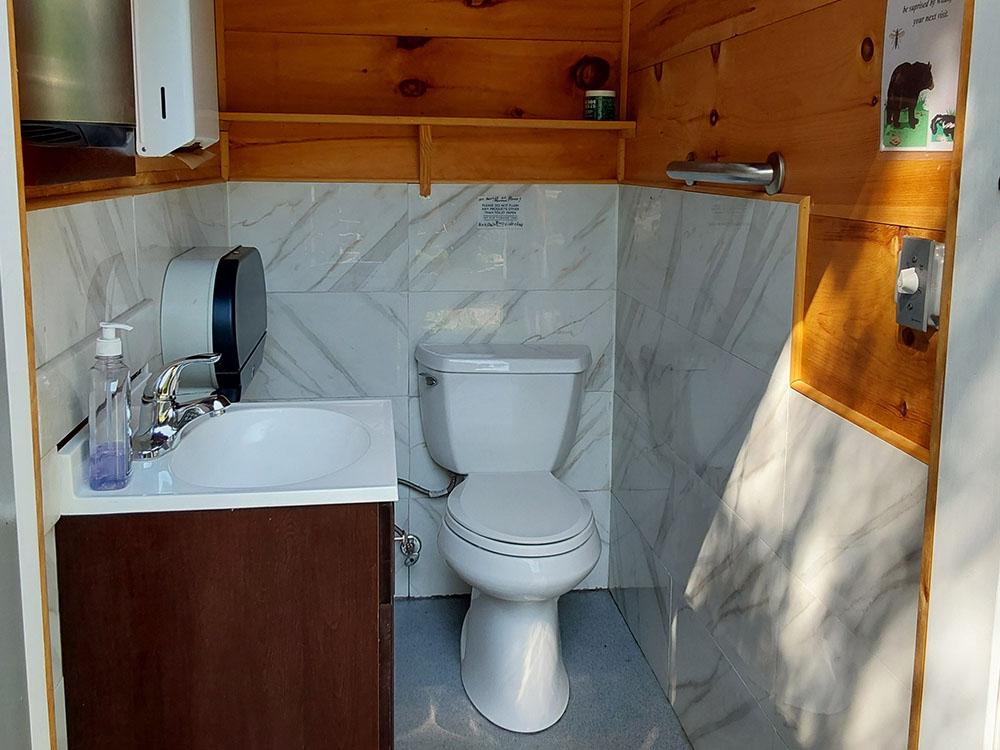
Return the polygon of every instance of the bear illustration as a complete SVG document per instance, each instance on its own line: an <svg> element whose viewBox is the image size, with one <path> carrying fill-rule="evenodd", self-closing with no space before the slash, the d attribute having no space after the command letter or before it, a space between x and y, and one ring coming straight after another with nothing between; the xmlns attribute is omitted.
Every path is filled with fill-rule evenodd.
<svg viewBox="0 0 1000 750"><path fill-rule="evenodd" d="M886 101L887 121L895 128L900 128L900 115L905 110L908 114L908 123L910 128L915 128L918 123L916 111L921 92L934 88L931 62L904 62L897 66L892 73L889 82Z"/></svg>

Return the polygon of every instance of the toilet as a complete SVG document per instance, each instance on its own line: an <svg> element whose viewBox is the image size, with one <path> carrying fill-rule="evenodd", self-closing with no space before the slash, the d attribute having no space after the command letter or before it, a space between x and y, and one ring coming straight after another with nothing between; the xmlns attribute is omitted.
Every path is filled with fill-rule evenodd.
<svg viewBox="0 0 1000 750"><path fill-rule="evenodd" d="M451 568L472 587L471 603L463 624L460 644L462 681L469 698L482 715L501 728L526 733L542 731L558 721L568 705L570 690L560 646L558 599L582 581L598 562L601 545L591 509L580 495L551 474L563 463L574 442L579 419L584 376L592 360L587 346L420 344L416 350L421 425L431 457L442 466L467 478L450 494L438 538L439 549Z"/></svg>

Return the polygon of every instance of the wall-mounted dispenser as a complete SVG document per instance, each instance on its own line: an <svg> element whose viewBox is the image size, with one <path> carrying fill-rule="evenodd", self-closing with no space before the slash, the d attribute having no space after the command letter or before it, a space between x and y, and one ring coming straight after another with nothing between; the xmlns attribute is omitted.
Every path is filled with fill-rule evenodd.
<svg viewBox="0 0 1000 750"><path fill-rule="evenodd" d="M896 287L897 324L922 331L939 327L945 245L930 239L906 235L898 260Z"/></svg>
<svg viewBox="0 0 1000 750"><path fill-rule="evenodd" d="M208 147L219 140L218 94L216 63L214 3L210 0L132 0L132 17L134 48L137 134L136 151L139 156L163 156L186 146Z"/></svg>
<svg viewBox="0 0 1000 750"><path fill-rule="evenodd" d="M15 0L14 7L20 115L24 141L52 146L74 146L120 148L130 146L135 123L135 112L129 0Z"/></svg>
<svg viewBox="0 0 1000 750"><path fill-rule="evenodd" d="M173 259L168 266L164 280L161 307L161 341L163 361L169 362L202 352L216 352L222 356L218 363L185 368L182 384L185 389L214 390L237 402L259 367L263 357L267 320L265 280L261 256L256 248L240 246L235 248L195 248Z"/></svg>

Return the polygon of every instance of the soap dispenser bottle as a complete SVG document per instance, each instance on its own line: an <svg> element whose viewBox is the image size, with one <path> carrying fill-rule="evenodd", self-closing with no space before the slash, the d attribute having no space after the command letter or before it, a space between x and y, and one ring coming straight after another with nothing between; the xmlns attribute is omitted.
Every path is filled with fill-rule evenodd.
<svg viewBox="0 0 1000 750"><path fill-rule="evenodd" d="M89 406L89 459L88 470L90 487L95 491L120 489L126 487L131 471L132 455L130 421L130 373L123 357L123 342L118 336L118 330L130 331L133 327L123 324L101 323L101 334L97 341L95 362L91 370L91 386Z"/></svg>

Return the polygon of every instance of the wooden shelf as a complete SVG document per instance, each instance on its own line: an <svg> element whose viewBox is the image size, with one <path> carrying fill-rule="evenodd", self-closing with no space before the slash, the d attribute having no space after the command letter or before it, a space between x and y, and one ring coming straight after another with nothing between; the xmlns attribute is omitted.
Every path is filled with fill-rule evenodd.
<svg viewBox="0 0 1000 750"><path fill-rule="evenodd" d="M419 184L421 195L430 195L432 178L431 164L435 154L435 142L433 130L437 128L454 128L491 130L504 129L547 131L550 135L557 131L584 133L598 133L617 134L620 152L623 139L635 136L636 124L631 121L613 121L463 117L391 115L362 115L328 114L231 112L220 112L220 121L224 124L291 125L306 126L315 125L384 127L389 126L412 127L417 147L417 167L415 176Z"/></svg>
<svg viewBox="0 0 1000 750"><path fill-rule="evenodd" d="M278 113L220 112L221 122L351 125L397 125L408 126L494 128L559 130L592 131L616 131L627 137L634 137L636 125L634 121L606 121L584 120L463 117L387 115L302 114Z"/></svg>

